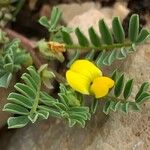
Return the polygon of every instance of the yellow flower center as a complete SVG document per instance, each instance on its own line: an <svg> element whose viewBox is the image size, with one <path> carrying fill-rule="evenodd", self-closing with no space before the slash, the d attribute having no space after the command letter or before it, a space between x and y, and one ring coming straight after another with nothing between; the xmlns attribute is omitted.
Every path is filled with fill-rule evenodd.
<svg viewBox="0 0 150 150"><path fill-rule="evenodd" d="M94 94L96 98L99 98L104 96L107 95L108 92L110 88L112 88L114 84L114 81L111 79L107 77L102 76L102 74L101 70L97 67L91 62L87 60L77 60L71 65L70 69L66 72L66 78L69 85L75 90L83 94L88 94L86 95L93 94Z"/></svg>

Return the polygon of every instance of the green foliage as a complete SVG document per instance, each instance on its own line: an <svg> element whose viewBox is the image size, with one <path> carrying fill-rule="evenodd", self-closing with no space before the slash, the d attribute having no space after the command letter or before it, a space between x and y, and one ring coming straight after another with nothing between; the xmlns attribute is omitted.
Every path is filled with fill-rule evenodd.
<svg viewBox="0 0 150 150"><path fill-rule="evenodd" d="M62 41L63 38L66 43L70 43L72 42L70 36L67 34L65 33L69 33L73 31L71 30L73 29L62 26L59 25L59 22L61 18L62 13L57 7L53 7L50 18L48 18L45 16L44 16L39 19L39 23L46 28L47 28L47 30L51 33L50 38L50 40L59 42L63 42Z"/></svg>
<svg viewBox="0 0 150 150"><path fill-rule="evenodd" d="M131 16L133 17L130 18L129 25L129 32L128 30L129 34L129 38L132 42L136 42L137 40L137 39L139 32L139 16L135 14Z"/></svg>
<svg viewBox="0 0 150 150"><path fill-rule="evenodd" d="M115 71L112 75L112 77L111 77L115 82L115 86L111 90L108 95L103 98L107 101L106 102L104 106L103 111L106 115L107 114L111 111L117 112L116 111L120 110L126 113L128 113L129 110L136 111L140 110L140 107L143 102L150 99L150 93L148 92L148 88L150 84L146 82L141 85L141 87L135 96L134 101L131 97L133 89L133 79L125 80L124 74L118 73L120 72Z"/></svg>
<svg viewBox="0 0 150 150"><path fill-rule="evenodd" d="M14 115L8 119L8 128L20 128L26 126L27 124L52 117L63 119L68 122L70 127L71 127L77 124L84 127L87 120L90 120L92 114L96 112L99 101L93 97L92 103L88 104L84 103L83 95L75 91L64 82L59 84L59 92L56 98L53 97L43 90L43 85L50 89L52 87L51 83L51 79L60 77L57 72L49 70L47 64L45 64L40 67L38 71L32 66L27 68L28 72L21 75L22 82L16 83L14 87L15 91L10 93L8 97L8 103L4 106L3 110ZM88 37L84 35L80 28L76 28L74 32L79 44L74 44L70 33L74 30L59 25L60 18L62 14L57 7L54 7L51 14L50 18L43 16L39 21L40 24L47 28L50 33L50 41L55 41L65 44L65 49L75 49L73 57L67 65L68 68L77 59L81 57L82 50L86 50L86 55L82 56L95 63L98 67L109 66L116 60L123 60L131 53L135 51L135 46L146 40L150 33L148 30L144 29L139 30L139 15L132 15L129 22L129 30L127 39L125 39L125 32L121 23L118 17L114 17L112 24L112 29L110 29L103 19L99 21L98 25L99 27L99 33L96 32L92 26L88 30ZM133 79L126 80L124 74L115 71L111 77L115 82L114 86L105 97L101 98L106 102L103 108L103 113L108 114L112 111L122 111L126 113L130 110L136 111L140 110L140 107L145 101L150 99L150 93L148 92L149 84L148 82L143 83L133 100ZM20 40L14 40L10 42L4 33L0 31L0 46L1 50L0 57L0 87L4 87L7 88L12 78L13 73L17 72L25 62L27 62L30 56L20 47ZM65 58L61 52L56 54L49 49L49 43L42 39L38 44L39 50L44 56L57 59L61 62L63 62ZM18 10L20 9L24 0L18 4Z"/></svg>
<svg viewBox="0 0 150 150"><path fill-rule="evenodd" d="M72 40L70 34L66 32L65 34L63 31L63 42L66 43L66 48L71 49L85 49L89 50L87 55L93 55L93 59L92 60L96 62L97 66L100 67L105 66L103 65L109 66L116 60L122 60L126 58L129 54L135 51L135 46L139 44L146 40L150 34L148 30L144 29L142 29L139 33L139 16L135 14L131 16L129 26L129 35L127 39L125 39L125 32L121 23L121 22L118 17L114 17L112 23L112 30L108 28L108 27L104 20L103 19L99 21L99 27L100 35L95 31L93 27L88 28L89 38L91 40L88 40L88 36L87 38L78 27L75 30L75 34L77 37L79 46L74 44L73 45ZM66 38L70 40L67 40L72 42L67 42Z"/></svg>
<svg viewBox="0 0 150 150"><path fill-rule="evenodd" d="M53 7L53 9L51 15L50 20L46 17L44 16L40 18L39 23L48 29L49 32L54 32L58 30L56 28L61 16L61 12L60 11L57 7Z"/></svg>
<svg viewBox="0 0 150 150"><path fill-rule="evenodd" d="M87 46L88 48L89 44L88 39L86 37L80 30L81 29L77 28L75 29L75 33L78 39L79 44L82 46Z"/></svg>
<svg viewBox="0 0 150 150"><path fill-rule="evenodd" d="M21 78L22 78L24 82L22 83L16 83L15 87L16 91L9 94L8 99L8 103L4 106L3 110L11 113L16 115L18 115L14 117L10 117L8 120L8 127L11 128L18 128L22 127L26 125L30 122L34 123L35 121L43 119L47 119L50 116L61 118L63 118L69 122L69 126L71 127L77 124L81 125L83 128L85 125L85 121L90 119L89 107L83 106L79 103L81 102L76 93L69 88L65 86L62 84L60 84L60 93L58 93L58 99L56 99L52 97L45 92L41 90L42 82L41 76L41 72L37 72L34 67L31 66L27 68L27 69L29 73L24 73Z"/></svg>
<svg viewBox="0 0 150 150"><path fill-rule="evenodd" d="M114 17L113 21L112 22L112 29L114 33L115 39L117 42L122 43L125 41L125 33L121 23L118 17Z"/></svg>
<svg viewBox="0 0 150 150"><path fill-rule="evenodd" d="M104 45L105 44L109 45L113 43L113 40L112 35L108 27L104 21L103 19L99 21L99 30L101 34L101 38Z"/></svg>
<svg viewBox="0 0 150 150"><path fill-rule="evenodd" d="M126 58L129 54L134 52L136 51L135 47L139 44L146 40L150 34L148 30L144 29L143 28L140 32L139 29L139 16L135 14L131 16L129 23L129 30L127 39L125 39L125 32L122 25L120 20L118 17L114 17L112 21L112 29L110 29L103 19L99 21L99 33L96 32L92 26L88 30L89 37L83 34L83 33L80 28L77 27L74 32L78 40L78 44L74 44L70 34L73 30L66 28L62 26L58 26L58 23L60 19L61 13L58 9L59 8L54 7L52 11L51 18L49 19L45 17L43 17L39 20L40 24L41 24L47 28L51 34L51 40L66 44L66 49L76 49L81 50L83 49L88 50L87 57L88 60L90 55L91 56L90 60L95 61L97 66L99 67L106 66L104 65L109 66L116 60L122 60ZM80 58L80 55L77 57L77 53L74 53L75 56L72 57L76 58ZM71 58L69 65L73 62Z"/></svg>
<svg viewBox="0 0 150 150"><path fill-rule="evenodd" d="M88 30L89 36L92 44L96 47L102 46L101 45L100 38L96 32L93 27L90 27Z"/></svg>
<svg viewBox="0 0 150 150"><path fill-rule="evenodd" d="M19 70L20 70L22 65L26 65L24 64L27 63L28 59L30 59L30 55L25 52L25 50L20 47L20 41L18 40L14 40L10 42L7 41L9 40L5 37L3 37L2 39L1 37L0 43L4 43L1 46L0 63L0 87L8 88L10 82L12 78L12 75ZM3 34L2 32L1 35Z"/></svg>

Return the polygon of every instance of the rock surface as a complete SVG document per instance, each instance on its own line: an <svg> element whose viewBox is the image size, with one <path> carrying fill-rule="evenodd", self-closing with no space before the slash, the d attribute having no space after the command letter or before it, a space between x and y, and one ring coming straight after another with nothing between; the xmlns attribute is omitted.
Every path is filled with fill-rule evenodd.
<svg viewBox="0 0 150 150"><path fill-rule="evenodd" d="M109 116L105 116L101 111L102 103L104 102L100 102L100 107L93 118L87 125L84 129L78 127L70 128L62 121L55 119L51 119L32 125L26 127L18 130L13 134L11 138L6 137L8 140L0 138L0 145L1 149L5 150L17 150L15 149L24 150L149 150L150 148L150 102L145 102L140 112L136 113L131 112L127 115L122 113L113 113ZM131 55L127 58L125 62L121 63L119 62L120 69L124 72L129 76L135 78L135 84L134 93L143 81L150 81L150 66L149 68L150 60L150 40L146 43L138 47L137 52ZM101 14L110 23L112 16L108 17L107 11L103 12L95 10L91 11L90 11L80 16L78 16L79 20L76 19L76 17L68 24L70 25L74 25L73 27L77 26L81 26L83 31L87 33L87 26L94 25L96 24L100 17L99 14ZM90 17L91 21L89 23L85 23L85 19ZM122 13L114 12L118 15ZM76 23L72 23L75 19ZM91 13L93 14L91 18ZM111 11L115 11L117 8L116 9Z"/></svg>
<svg viewBox="0 0 150 150"><path fill-rule="evenodd" d="M91 9L98 9L96 10L100 9L100 3L90 2L86 2L81 4L76 3L68 4L70 5L66 4L61 4L57 6L63 13L62 15L62 19L65 24L69 24L67 23L70 22L75 16L80 15L85 12Z"/></svg>
<svg viewBox="0 0 150 150"><path fill-rule="evenodd" d="M13 89L14 84L16 80L14 79L13 79L8 89L0 88L0 129L5 125L7 120L10 115L11 114L2 111L3 107L7 102L7 97L8 95Z"/></svg>

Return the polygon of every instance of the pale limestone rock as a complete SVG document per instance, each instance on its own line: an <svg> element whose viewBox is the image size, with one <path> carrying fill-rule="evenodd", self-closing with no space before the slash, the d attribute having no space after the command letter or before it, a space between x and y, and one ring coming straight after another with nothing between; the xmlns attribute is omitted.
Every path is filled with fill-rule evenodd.
<svg viewBox="0 0 150 150"><path fill-rule="evenodd" d="M63 22L67 24L69 23L67 22L70 22L75 16L80 15L83 13L84 13L91 9L100 9L100 3L90 2L86 2L82 4L75 3L69 4L61 4L56 6L63 12L62 17Z"/></svg>
<svg viewBox="0 0 150 150"><path fill-rule="evenodd" d="M126 17L129 12L129 11L126 6L126 3L117 2L117 4L116 2L113 8L113 16L119 16L122 21L125 17Z"/></svg>

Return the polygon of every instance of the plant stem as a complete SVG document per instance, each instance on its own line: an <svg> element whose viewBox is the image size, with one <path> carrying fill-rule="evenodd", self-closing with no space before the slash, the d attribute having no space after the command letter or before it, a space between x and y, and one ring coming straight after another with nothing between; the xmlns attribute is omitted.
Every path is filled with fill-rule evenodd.
<svg viewBox="0 0 150 150"><path fill-rule="evenodd" d="M68 49L80 49L89 50L93 49L98 51L99 49L99 51L104 50L110 50L115 48L128 47L129 47L133 44L129 43L124 43L120 44L119 42L119 44L105 45L103 45L99 47L91 46L87 46L73 45L66 45L65 47Z"/></svg>

